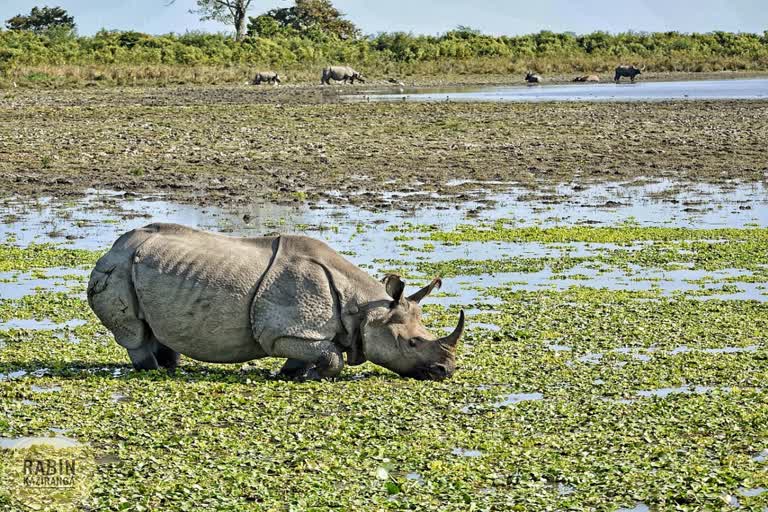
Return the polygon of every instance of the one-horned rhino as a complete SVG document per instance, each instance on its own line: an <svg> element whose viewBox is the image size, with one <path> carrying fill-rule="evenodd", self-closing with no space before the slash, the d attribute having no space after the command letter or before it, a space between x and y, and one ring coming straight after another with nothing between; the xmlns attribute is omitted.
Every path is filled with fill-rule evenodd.
<svg viewBox="0 0 768 512"><path fill-rule="evenodd" d="M455 370L455 348L464 328L464 311L451 335L436 338L422 325L419 302L441 283L439 278L410 296L405 296L403 280L392 274L378 282L318 239L292 235L239 238L206 232L179 225L155 223L123 234L106 254L99 259L90 277L87 292L89 305L122 347L126 348L135 369L176 368L180 354L205 362L237 363L270 356L288 359L281 370L282 375L315 379L335 377L343 370L345 352L348 365L358 365L368 360L409 378L437 380L451 377Z"/></svg>
<svg viewBox="0 0 768 512"><path fill-rule="evenodd" d="M280 84L281 82L279 75L273 71L260 71L256 73L252 82L253 85L259 85L264 82L271 84Z"/></svg>
<svg viewBox="0 0 768 512"><path fill-rule="evenodd" d="M353 85L355 80L365 83L365 81L361 73L348 66L330 66L323 69L321 79L321 84L330 85L330 80L342 81L345 83L349 82Z"/></svg>

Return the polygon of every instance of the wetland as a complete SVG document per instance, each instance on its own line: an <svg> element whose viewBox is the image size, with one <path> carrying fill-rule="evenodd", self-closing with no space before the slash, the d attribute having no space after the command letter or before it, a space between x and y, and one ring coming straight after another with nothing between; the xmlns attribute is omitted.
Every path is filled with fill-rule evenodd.
<svg viewBox="0 0 768 512"><path fill-rule="evenodd" d="M768 372L768 102L757 100L613 103L346 103L331 93L204 87L4 92L0 104L0 447L38 436L65 437L88 447L96 464L92 488L79 506L86 510L636 510L764 509L768 504L768 394L765 389ZM334 382L295 382L274 377L282 361L266 359L239 365L212 365L185 359L176 373L132 371L127 356L88 308L84 290L92 265L124 231L158 221L176 222L235 235L301 233L322 239L374 276L397 271L411 287L442 275L444 288L424 302L425 324L436 332L453 327L459 308L467 311L467 332L459 345L455 377L443 382L410 381L371 364L346 369ZM16 502L0 488L0 505L12 509Z"/></svg>

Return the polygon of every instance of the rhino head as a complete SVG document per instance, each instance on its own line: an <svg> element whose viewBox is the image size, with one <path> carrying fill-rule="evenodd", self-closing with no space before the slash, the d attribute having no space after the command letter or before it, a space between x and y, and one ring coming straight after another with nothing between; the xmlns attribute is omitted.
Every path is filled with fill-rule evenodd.
<svg viewBox="0 0 768 512"><path fill-rule="evenodd" d="M464 312L461 311L458 324L452 333L444 337L436 337L425 328L421 321L421 309L419 302L441 284L440 278L436 278L428 285L407 298L404 294L405 285L398 275L387 275L383 281L387 294L393 299L388 305L369 309L361 326L362 347L366 358L376 364L392 370L402 376L425 380L441 380L451 377L455 370L455 350L464 328Z"/></svg>

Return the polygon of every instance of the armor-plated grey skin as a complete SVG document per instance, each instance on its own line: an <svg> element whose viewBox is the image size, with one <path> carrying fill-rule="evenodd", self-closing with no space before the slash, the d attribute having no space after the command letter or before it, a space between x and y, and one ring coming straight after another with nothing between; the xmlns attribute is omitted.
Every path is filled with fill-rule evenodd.
<svg viewBox="0 0 768 512"><path fill-rule="evenodd" d="M619 82L622 77L629 77L632 83L634 82L636 76L641 74L641 70L633 66L618 66L615 70L615 74L614 81Z"/></svg>
<svg viewBox="0 0 768 512"><path fill-rule="evenodd" d="M527 72L525 79L529 84L536 83L540 83L541 81L541 76L537 74L534 74L530 72Z"/></svg>
<svg viewBox="0 0 768 512"><path fill-rule="evenodd" d="M355 80L365 83L365 81L361 73L348 66L332 66L323 68L321 80L321 84L330 85L330 80L343 81L345 84L349 82L353 85Z"/></svg>
<svg viewBox="0 0 768 512"><path fill-rule="evenodd" d="M266 82L270 84L280 84L281 82L279 76L276 72L270 71L260 71L262 72L257 72L252 82L253 85L259 85L263 82Z"/></svg>
<svg viewBox="0 0 768 512"><path fill-rule="evenodd" d="M583 76L580 76L573 79L573 82L600 82L600 80L599 76L595 75L587 75Z"/></svg>
<svg viewBox="0 0 768 512"><path fill-rule="evenodd" d="M291 235L250 238L229 237L173 224L153 224L123 234L97 263L92 272L87 290L89 305L122 347L126 348L135 369L175 368L180 354L205 362L236 363L269 356L287 358L282 375L314 379L336 376L343 369L345 352L348 364L357 365L369 360L407 377L436 380L450 377L455 369L455 349L464 327L464 312L452 334L438 339L429 333L421 323L419 302L442 283L439 279L408 297L404 295L405 285L399 277L390 274L380 283L322 242L308 237Z"/></svg>

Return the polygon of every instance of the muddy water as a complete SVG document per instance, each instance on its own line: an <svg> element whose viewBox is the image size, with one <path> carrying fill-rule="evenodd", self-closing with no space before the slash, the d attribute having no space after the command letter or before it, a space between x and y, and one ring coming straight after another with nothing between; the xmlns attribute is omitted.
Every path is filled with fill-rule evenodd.
<svg viewBox="0 0 768 512"><path fill-rule="evenodd" d="M620 83L584 83L564 85L536 85L435 88L400 88L383 91L371 90L367 95L346 97L351 101L487 101L493 102L510 101L634 101L691 100L755 99L768 98L768 79L701 80L697 81L644 82L640 79L632 85L626 78Z"/></svg>
<svg viewBox="0 0 768 512"><path fill-rule="evenodd" d="M768 226L768 192L762 184L716 186L639 180L633 182L585 187L566 185L536 192L510 184L506 193L492 196L493 208L477 210L479 203L457 203L453 209L426 209L411 213L391 210L378 212L326 204L311 208L258 203L235 211L211 207L202 208L166 201L162 196L128 197L109 191L92 191L78 201L61 202L51 199L13 199L0 206L0 240L13 240L21 246L34 242L52 242L75 248L106 250L122 232L154 222L176 222L214 231L250 236L281 232L304 233L324 240L376 276L393 267L392 259L402 261L406 269L419 259L433 262L457 259L492 260L507 257L533 257L592 256L618 247L612 244L475 243L456 245L432 244L419 238L425 234L401 232L408 224L433 225L447 231L461 224L507 219L520 226L615 225L627 222L642 226L723 227ZM435 299L438 303L470 305L478 299L478 288L513 282L516 289L564 289L574 285L627 290L661 289L664 294L701 288L690 281L707 276L718 278L750 275L742 270L707 272L688 270L665 271L636 267L630 272L579 266L557 275L549 267L537 272L489 273L445 279L444 296ZM64 277L85 279L89 269L48 268L42 278L39 273L0 273L0 298L17 298L40 288L64 291L79 281L67 281ZM700 297L704 300L712 298L768 300L762 284L738 282L738 293ZM17 324L11 327L41 328L37 325ZM638 243L621 249L640 249L644 244ZM494 300L483 297L483 304Z"/></svg>

